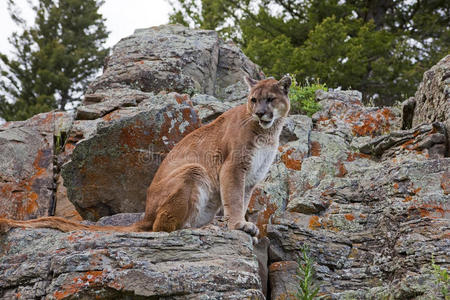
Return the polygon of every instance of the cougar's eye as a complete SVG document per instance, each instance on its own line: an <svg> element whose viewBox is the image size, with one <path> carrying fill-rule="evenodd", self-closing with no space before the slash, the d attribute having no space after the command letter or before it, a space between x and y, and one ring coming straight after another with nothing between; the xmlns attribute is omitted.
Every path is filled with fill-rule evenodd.
<svg viewBox="0 0 450 300"><path fill-rule="evenodd" d="M273 97L269 97L268 99L267 97L267 102L270 102L268 103L273 102L274 98Z"/></svg>
<svg viewBox="0 0 450 300"><path fill-rule="evenodd" d="M256 103L257 101L257 99L255 98L251 98L251 102Z"/></svg>

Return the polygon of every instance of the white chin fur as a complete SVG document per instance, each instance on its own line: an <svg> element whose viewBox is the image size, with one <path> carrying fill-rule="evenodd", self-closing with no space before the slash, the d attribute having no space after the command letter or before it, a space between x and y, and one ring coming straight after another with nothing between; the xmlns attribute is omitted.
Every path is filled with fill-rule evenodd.
<svg viewBox="0 0 450 300"><path fill-rule="evenodd" d="M274 121L275 120L272 120L268 123L264 123L260 121L259 120L259 124L262 128L267 129L271 127L273 125Z"/></svg>

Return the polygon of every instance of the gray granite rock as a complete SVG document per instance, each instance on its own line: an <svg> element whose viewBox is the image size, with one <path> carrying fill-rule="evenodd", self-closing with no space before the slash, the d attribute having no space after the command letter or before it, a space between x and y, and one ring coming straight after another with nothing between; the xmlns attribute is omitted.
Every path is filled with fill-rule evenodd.
<svg viewBox="0 0 450 300"><path fill-rule="evenodd" d="M445 124L447 132L450 133L450 55L447 55L429 70L424 73L423 80L416 93L414 99L415 100L414 113L412 119L412 125L415 127L422 124L437 122L441 122ZM450 155L450 151L446 155Z"/></svg>
<svg viewBox="0 0 450 300"><path fill-rule="evenodd" d="M133 35L123 39L113 48L113 53L107 60L104 74L93 82L88 90L88 94L97 93L112 88L122 88L126 87L145 92L153 92L157 93L161 91L185 93L192 94L197 93L217 96L228 101L238 100L244 97L247 90L243 80L245 74L257 79L263 76L259 67L249 60L236 45L224 43L213 30L194 30L178 25L164 25L162 26L136 30ZM243 83L233 88L228 88L239 82Z"/></svg>
<svg viewBox="0 0 450 300"><path fill-rule="evenodd" d="M164 233L129 233L79 232L63 233L49 229L24 230L14 229L4 236L0 236L0 299L33 299L37 298L54 299L89 299L93 298L126 299L147 299L151 298L166 299L243 299L264 299L258 274L258 264L254 255L251 237L240 231L225 231L213 225L203 229L178 231L170 234Z"/></svg>

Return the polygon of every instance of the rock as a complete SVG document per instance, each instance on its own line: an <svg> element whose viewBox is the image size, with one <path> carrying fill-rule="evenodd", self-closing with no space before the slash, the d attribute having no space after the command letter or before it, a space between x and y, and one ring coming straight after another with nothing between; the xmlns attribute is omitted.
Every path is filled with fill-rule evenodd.
<svg viewBox="0 0 450 300"><path fill-rule="evenodd" d="M248 94L248 89L247 85L243 79L244 76L249 76L255 79L260 79L264 78L264 75L259 67L249 60L237 46L231 43L224 43L219 40L219 54L215 89L215 93L214 95L226 101L233 101L242 100L246 98Z"/></svg>
<svg viewBox="0 0 450 300"><path fill-rule="evenodd" d="M119 213L121 214L116 214L111 216L107 216L100 218L96 223L95 221L95 225L104 226L128 226L133 224L139 221L143 218L144 214L145 213Z"/></svg>
<svg viewBox="0 0 450 300"><path fill-rule="evenodd" d="M402 120L398 109L391 107L385 107L381 108L375 107L366 107L362 105L362 94L357 91L332 91L326 92L319 89L316 93L316 99L322 106L321 110L312 116L314 122L318 129L327 133L332 133L339 134L347 140L351 140L354 136L359 137L363 137L368 136L373 137L388 133L392 130L400 129Z"/></svg>
<svg viewBox="0 0 450 300"><path fill-rule="evenodd" d="M58 112L50 112L37 115L26 121L5 123L0 128L0 217L4 217L22 220L26 220L49 215L53 212L54 167L53 163L54 147L54 141L59 123L68 115Z"/></svg>
<svg viewBox="0 0 450 300"><path fill-rule="evenodd" d="M114 47L112 55L107 59L104 74L93 82L88 90L89 95L113 88L129 88L140 91L158 93L163 90L173 92L192 94L196 93L217 96L225 100L230 101L243 98L247 90L245 84L241 85L240 92L231 92L229 87L239 82L244 83L243 76L248 75L256 79L262 78L260 69L245 56L239 48L234 45L225 43L220 40L216 32L211 30L194 30L178 25L164 25L162 26L136 30L132 36L123 39Z"/></svg>
<svg viewBox="0 0 450 300"><path fill-rule="evenodd" d="M206 124L212 121L226 111L230 109L235 106L241 104L238 102L224 102L219 100L213 96L201 94L196 94L192 99L192 101L194 108L197 112L202 124Z"/></svg>
<svg viewBox="0 0 450 300"><path fill-rule="evenodd" d="M414 111L416 103L414 97L410 97L402 103L402 128L400 129L404 130L411 129L414 115Z"/></svg>
<svg viewBox="0 0 450 300"><path fill-rule="evenodd" d="M267 298L269 277L268 266L268 250L270 242L268 238L266 237L262 237L264 238L259 239L257 244L254 244L254 253L258 262L258 268L259 272L258 272L261 282L261 289L265 297Z"/></svg>
<svg viewBox="0 0 450 300"><path fill-rule="evenodd" d="M272 224L267 224L267 235L271 241L269 253L271 262L296 260L303 245L307 245L311 250L311 254L318 264L316 268L321 287L321 293L339 298L340 293L354 291L363 295L372 288L383 286L388 294L396 293L394 286L404 286L407 282L404 274L414 274L414 280L420 282L421 290L434 282L429 276L431 255L439 257L443 268L448 267L448 260L442 258L448 255L449 240L444 237L448 234L450 211L450 196L442 183L449 180L450 159L444 158L412 161L402 161L401 165L397 166L388 160L368 168L348 167L349 172L343 177L336 177L322 180L310 197L312 204L316 201L329 201L330 205L317 213L304 209L301 214L286 212L283 216L271 218ZM352 165L356 160L347 164Z"/></svg>
<svg viewBox="0 0 450 300"><path fill-rule="evenodd" d="M429 158L443 158L447 152L447 146L446 131L443 123L435 122L435 123L422 125L412 129L394 132L376 138L367 143L360 146L359 149L362 153L369 154L378 157L382 160L395 157L397 160L404 156L408 157L409 153L416 159L420 157Z"/></svg>
<svg viewBox="0 0 450 300"><path fill-rule="evenodd" d="M55 198L56 206L54 216L62 217L74 221L81 221L83 220L73 204L69 200L67 196L67 190L63 184L63 179L61 175L59 175L56 184L57 185L56 189Z"/></svg>
<svg viewBox="0 0 450 300"><path fill-rule="evenodd" d="M271 295L271 299L280 300L297 299L296 295L298 291L299 287L299 280L297 277L297 271L298 265L296 261L282 261L280 262L276 262L271 264L269 268L270 272L269 274L270 278Z"/></svg>
<svg viewBox="0 0 450 300"><path fill-rule="evenodd" d="M414 96L415 102L414 114L412 124L415 127L424 123L441 122L445 124L447 132L450 132L450 55L447 55L429 70L424 73L423 80ZM450 152L447 152L447 156L450 156Z"/></svg>
<svg viewBox="0 0 450 300"><path fill-rule="evenodd" d="M22 230L14 229L4 236L0 236L0 298L32 299L36 298L55 299L72 298L89 299L93 297L117 299L157 298L184 299L189 298L264 299L258 274L258 264L252 252L253 248L251 238L245 233L238 231L225 231L213 225L203 229L183 230L171 233L144 233L78 232L64 233L49 229Z"/></svg>
<svg viewBox="0 0 450 300"><path fill-rule="evenodd" d="M125 212L141 212L145 210L146 191L163 158L180 139L201 125L196 113L191 106L184 103L179 104L175 94L159 95L148 93L148 97L140 103L138 107L125 108L115 111L104 117L104 122L99 122L95 134L78 142L71 156L71 161L63 166L62 173L68 196L83 218L96 221L99 217Z"/></svg>

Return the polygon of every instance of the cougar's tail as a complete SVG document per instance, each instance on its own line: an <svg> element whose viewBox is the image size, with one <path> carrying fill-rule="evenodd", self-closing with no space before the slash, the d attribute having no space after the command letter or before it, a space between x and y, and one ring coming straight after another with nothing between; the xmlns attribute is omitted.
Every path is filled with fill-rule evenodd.
<svg viewBox="0 0 450 300"><path fill-rule="evenodd" d="M146 227L142 221L136 223L129 226L108 226L86 225L75 222L59 217L44 217L36 219L25 221L20 221L3 218L0 218L0 233L6 232L10 229L15 227L24 228L50 228L59 230L65 232L73 231L77 230L94 231L105 231L128 232L133 232L148 231Z"/></svg>

